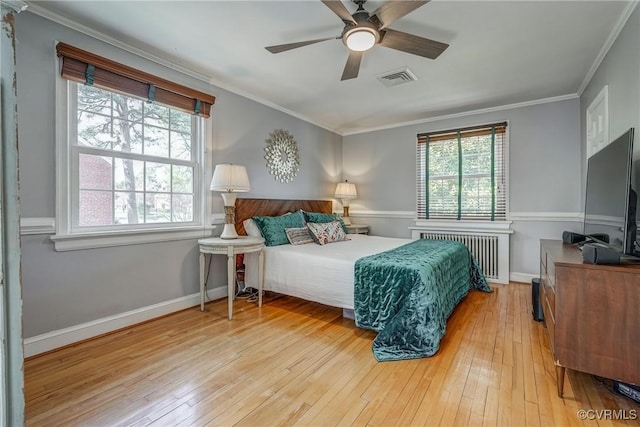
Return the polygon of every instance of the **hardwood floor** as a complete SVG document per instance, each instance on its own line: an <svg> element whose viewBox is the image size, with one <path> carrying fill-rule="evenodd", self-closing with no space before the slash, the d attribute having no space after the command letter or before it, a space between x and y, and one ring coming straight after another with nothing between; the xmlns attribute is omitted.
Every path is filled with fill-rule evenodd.
<svg viewBox="0 0 640 427"><path fill-rule="evenodd" d="M237 299L232 322L226 319L226 298L208 304L203 314L196 307L25 361L26 421L30 426L147 426L234 426L320 426L507 425L511 426L594 425L640 425L640 406L610 390L609 386L586 374L568 371L564 400L557 397L554 367L544 326L531 319L530 285L513 283L508 286L495 286L492 294L471 292L449 318L447 333L437 354L429 359L376 363L370 348L374 333L356 328L353 321L342 318L341 310L293 298L268 294L263 307ZM612 410L608 417L602 412L588 412L589 417L604 419L582 421L577 414L579 410Z"/></svg>

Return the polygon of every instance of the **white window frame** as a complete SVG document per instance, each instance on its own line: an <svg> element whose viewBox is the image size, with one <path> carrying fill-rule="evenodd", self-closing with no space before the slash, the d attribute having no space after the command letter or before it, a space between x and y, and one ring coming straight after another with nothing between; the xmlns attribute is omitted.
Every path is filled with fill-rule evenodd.
<svg viewBox="0 0 640 427"><path fill-rule="evenodd" d="M72 204L73 185L77 185L74 168L77 172L77 165L71 160L74 154L72 132L75 128L70 121L76 119L73 101L76 97L73 93L77 84L56 75L56 200L56 232L51 238L57 251L75 250L199 238L210 236L213 229L211 217L211 195L206 184L212 177L206 172L212 169L212 164L206 153L212 153L211 128L211 121L198 117L195 121L194 134L195 148L192 154L197 165L194 169L194 220L187 224L181 223L141 224L136 227L126 227L108 226L83 230L73 228L72 219L74 208Z"/></svg>

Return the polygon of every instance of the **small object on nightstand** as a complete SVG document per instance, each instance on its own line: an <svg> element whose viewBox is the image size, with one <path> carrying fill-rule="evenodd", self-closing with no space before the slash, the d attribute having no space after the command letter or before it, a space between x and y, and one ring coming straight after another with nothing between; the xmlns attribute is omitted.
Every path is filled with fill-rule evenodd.
<svg viewBox="0 0 640 427"><path fill-rule="evenodd" d="M356 224L352 224L350 225L346 225L349 234L368 234L369 232L369 227L368 225Z"/></svg>

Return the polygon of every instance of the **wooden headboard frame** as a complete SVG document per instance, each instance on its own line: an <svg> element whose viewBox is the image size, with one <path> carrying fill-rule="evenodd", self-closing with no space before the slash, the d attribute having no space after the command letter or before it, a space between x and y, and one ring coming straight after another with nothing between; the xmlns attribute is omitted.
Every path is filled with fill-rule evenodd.
<svg viewBox="0 0 640 427"><path fill-rule="evenodd" d="M290 200L268 199L260 199L238 198L236 202L235 229L239 235L247 235L243 225L243 221L254 216L276 216L301 209L310 212L332 213L332 200Z"/></svg>

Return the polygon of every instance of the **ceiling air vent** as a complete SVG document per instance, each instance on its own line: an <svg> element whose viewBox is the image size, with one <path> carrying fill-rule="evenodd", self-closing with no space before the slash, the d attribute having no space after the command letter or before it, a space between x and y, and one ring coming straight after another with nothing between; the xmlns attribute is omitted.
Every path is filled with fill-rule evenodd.
<svg viewBox="0 0 640 427"><path fill-rule="evenodd" d="M383 73L378 75L377 78L381 83L388 87L410 82L418 79L406 66L402 68Z"/></svg>

